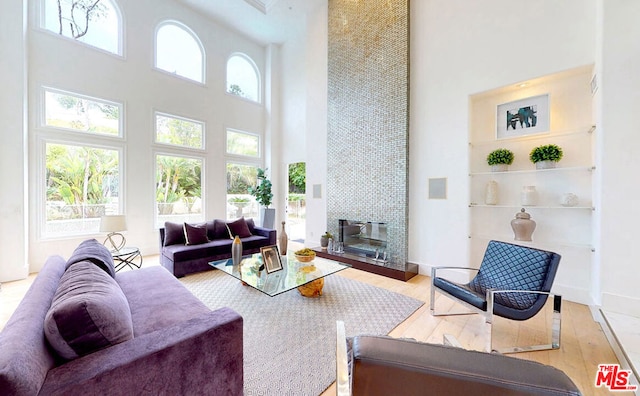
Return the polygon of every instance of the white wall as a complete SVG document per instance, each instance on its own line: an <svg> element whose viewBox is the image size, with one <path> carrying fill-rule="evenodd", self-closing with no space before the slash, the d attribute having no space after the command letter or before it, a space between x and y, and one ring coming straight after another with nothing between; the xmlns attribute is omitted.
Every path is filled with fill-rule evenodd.
<svg viewBox="0 0 640 396"><path fill-rule="evenodd" d="M521 0L497 0L478 2L459 0L429 0L411 2L411 75L409 261L419 263L421 272L427 274L429 267L437 265L466 265L468 261L468 202L469 198L468 163L469 97L474 94L521 81L593 63L595 59L595 1L574 0L559 2L551 0L532 2ZM427 180L436 177L446 177L448 181L448 198L444 200L427 200Z"/></svg>
<svg viewBox="0 0 640 396"><path fill-rule="evenodd" d="M640 12L640 1L624 0L613 2L598 0L601 11L602 32L598 73L599 88L597 96L600 103L598 128L599 132L601 182L600 186L601 206L600 242L599 251L603 309L628 314L640 317L640 290L638 286L640 258L635 246L640 215L640 185L635 174L640 167L640 131L633 117L640 108L640 27L636 19Z"/></svg>
<svg viewBox="0 0 640 396"><path fill-rule="evenodd" d="M225 93L225 73L227 57L234 52L244 52L255 61L265 79L266 48L224 28L172 0L119 0L125 23L125 53L123 58L111 55L60 37L38 28L34 19L30 20L29 61L29 124L30 136L29 159L29 217L36 220L41 199L38 195L37 182L41 164L37 161L41 147L39 138L44 132L38 124L40 90L43 85L125 103L125 139L119 143L124 149L125 172L122 182L122 193L128 225L127 240L130 245L138 246L145 255L158 253L158 232L154 222L154 188L155 154L166 149L153 143L153 111L156 110L204 121L206 125L206 149L203 175L205 182L204 200L205 219L226 218L226 185L224 147L225 128L229 127L254 132L263 132L269 115L261 106ZM199 84L153 69L154 52L153 47L155 29L158 23L167 19L176 20L189 26L200 38L206 53L206 85ZM30 271L38 271L48 255L55 254L68 256L80 241L88 237L105 238L101 234L54 240L43 240L37 231L36 223L33 219L29 224ZM22 51L15 36L12 41L15 56L19 57ZM12 254L2 262L24 262L20 256ZM36 0L30 3L31 17L36 15ZM8 168L0 170L5 175Z"/></svg>
<svg viewBox="0 0 640 396"><path fill-rule="evenodd" d="M26 144L26 109L27 93L25 88L27 79L26 70L27 61L26 40L26 8L27 0L7 2L0 14L0 80L0 117L2 124L0 131L0 174L3 184L0 190L0 249L4 257L0 266L0 282L24 278L28 274L27 257L27 241L26 237L27 227L26 188L25 176L27 163Z"/></svg>

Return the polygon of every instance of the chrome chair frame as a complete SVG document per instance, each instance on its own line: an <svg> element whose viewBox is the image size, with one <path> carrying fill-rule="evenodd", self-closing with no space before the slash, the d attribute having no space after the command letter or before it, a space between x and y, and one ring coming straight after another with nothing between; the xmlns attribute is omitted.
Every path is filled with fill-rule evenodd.
<svg viewBox="0 0 640 396"><path fill-rule="evenodd" d="M561 333L561 308L562 296L549 292L530 290L507 290L487 289L486 294L487 310L485 311L478 308L441 289L434 286L434 281L438 270L458 270L479 271L479 268L463 267L453 267L432 267L431 272L430 311L432 316L466 315L475 314L483 315L488 328L489 336L485 348L485 352L497 352L505 354L546 350L554 350L560 348ZM518 347L518 346L497 349L493 348L493 328L494 306L495 294L500 293L521 293L545 295L553 298L553 313L551 331L551 343L545 344ZM443 313L435 313L435 303L436 289L440 293L460 304L469 310L465 311L458 311ZM456 343L457 341L451 339L448 335L444 335L445 343Z"/></svg>

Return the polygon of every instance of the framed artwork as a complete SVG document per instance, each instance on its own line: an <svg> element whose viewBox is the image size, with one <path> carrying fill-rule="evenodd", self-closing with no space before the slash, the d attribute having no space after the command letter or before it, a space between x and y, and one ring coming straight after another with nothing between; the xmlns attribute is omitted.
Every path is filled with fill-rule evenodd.
<svg viewBox="0 0 640 396"><path fill-rule="evenodd" d="M269 273L275 272L283 269L280 255L276 244L271 246L261 247L261 252L266 272Z"/></svg>
<svg viewBox="0 0 640 396"><path fill-rule="evenodd" d="M550 114L549 105L549 94L544 94L498 105L497 108L497 128L496 135L497 139L503 139L550 132L549 131Z"/></svg>

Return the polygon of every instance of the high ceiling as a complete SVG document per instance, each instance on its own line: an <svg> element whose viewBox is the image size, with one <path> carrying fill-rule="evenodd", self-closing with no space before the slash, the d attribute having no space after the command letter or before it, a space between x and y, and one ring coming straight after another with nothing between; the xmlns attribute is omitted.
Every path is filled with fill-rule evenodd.
<svg viewBox="0 0 640 396"><path fill-rule="evenodd" d="M177 0L205 15L217 22L234 30L238 31L256 41L263 44L275 43L280 44L302 33L306 28L306 14L321 6L326 6L328 0Z"/></svg>

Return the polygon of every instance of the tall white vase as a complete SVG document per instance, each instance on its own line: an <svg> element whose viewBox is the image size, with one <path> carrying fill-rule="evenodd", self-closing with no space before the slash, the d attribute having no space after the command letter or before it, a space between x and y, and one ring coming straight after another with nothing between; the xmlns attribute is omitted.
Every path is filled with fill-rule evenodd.
<svg viewBox="0 0 640 396"><path fill-rule="evenodd" d="M538 198L538 194L535 186L523 186L521 193L521 204L524 206L533 206L537 205Z"/></svg>
<svg viewBox="0 0 640 396"><path fill-rule="evenodd" d="M490 205L496 205L498 202L498 183L494 180L490 180L487 184L485 188L485 204Z"/></svg>

